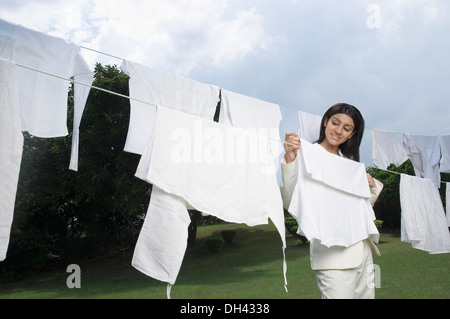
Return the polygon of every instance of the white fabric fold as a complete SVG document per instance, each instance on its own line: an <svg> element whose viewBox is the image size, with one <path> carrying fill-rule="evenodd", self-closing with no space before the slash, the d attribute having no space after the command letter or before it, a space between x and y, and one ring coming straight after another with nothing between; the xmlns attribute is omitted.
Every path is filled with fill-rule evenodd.
<svg viewBox="0 0 450 319"><path fill-rule="evenodd" d="M221 99L219 119L219 123L234 127L253 131L258 134L265 136L270 139L271 151L273 155L275 168L279 166L279 156L283 151L279 130L280 123L282 119L281 109L279 105L261 100L224 89L221 89Z"/></svg>
<svg viewBox="0 0 450 319"><path fill-rule="evenodd" d="M411 243L413 248L426 251L431 254L450 253L450 236L441 199L438 191L432 181L428 179L404 174L401 174L400 185L401 221L401 240L405 242Z"/></svg>
<svg viewBox="0 0 450 319"><path fill-rule="evenodd" d="M142 155L152 136L156 114L156 105L159 105L201 117L207 119L213 119L219 100L219 88L214 85L206 84L162 71L130 61L124 61L121 66L122 71L130 76L129 83L130 96L133 100L130 100L130 119L124 151Z"/></svg>
<svg viewBox="0 0 450 319"><path fill-rule="evenodd" d="M374 223L375 217L370 201L371 194L364 165L360 163L331 154L324 149L318 144L312 144L302 139L300 149L298 153L298 179L292 197L288 211L297 221L299 226L298 233L304 236L309 240L318 239L322 245L329 247L334 246L349 247L362 240L370 238L377 243L379 239L379 233Z"/></svg>
<svg viewBox="0 0 450 319"><path fill-rule="evenodd" d="M0 157L0 254L0 261L3 261L6 257L9 244L11 227L13 219L16 195L23 149L23 136L21 131L17 84L16 77L16 69L14 63L0 58Z"/></svg>
<svg viewBox="0 0 450 319"><path fill-rule="evenodd" d="M442 136L438 136L439 143L441 148L440 170L440 172L445 173L450 173L450 135L440 135Z"/></svg>
<svg viewBox="0 0 450 319"><path fill-rule="evenodd" d="M447 182L446 185L446 214L447 226L450 227L450 182Z"/></svg>
<svg viewBox="0 0 450 319"><path fill-rule="evenodd" d="M315 142L319 139L320 133L320 129L322 117L318 115L302 111L298 112L300 126L299 131L299 136L305 140L311 143Z"/></svg>

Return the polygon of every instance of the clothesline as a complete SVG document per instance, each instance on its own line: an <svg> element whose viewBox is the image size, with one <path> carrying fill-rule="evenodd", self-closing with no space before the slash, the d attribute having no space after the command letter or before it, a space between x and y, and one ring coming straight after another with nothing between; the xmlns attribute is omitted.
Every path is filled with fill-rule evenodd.
<svg viewBox="0 0 450 319"><path fill-rule="evenodd" d="M37 72L63 80L88 87L114 95L131 100L132 100L152 106L156 107L159 105L151 103L147 101L140 100L129 96L95 86L78 81L70 78L66 78L61 76L44 71L34 68L17 63L15 63L17 66L33 71ZM367 165L368 168L372 168L394 174L401 175L401 173L385 169L370 165ZM297 146L286 141L279 140L274 138L268 137L268 139L279 143L283 145L285 144L295 146ZM445 184L446 182L442 180L441 184ZM99 52L99 53L106 54L106 53ZM96 50L90 49L88 49L94 51ZM119 59L121 58L115 57Z"/></svg>
<svg viewBox="0 0 450 319"><path fill-rule="evenodd" d="M125 59L103 52L97 50L82 46L80 46L80 48L88 50L104 55L120 60L125 61Z"/></svg>
<svg viewBox="0 0 450 319"><path fill-rule="evenodd" d="M68 78L67 78L54 74L34 68L30 67L17 63L14 64L17 65L17 66L34 71L47 75L61 79L75 84L79 84L88 87L121 97L124 98L131 100L137 101L145 104L153 106L157 106L158 105L154 104L125 95L112 91L98 87Z"/></svg>
<svg viewBox="0 0 450 319"><path fill-rule="evenodd" d="M126 59L104 52L87 47L83 46L80 46L80 48L94 52L107 56L120 60L125 61ZM284 105L278 105L281 107L292 110L298 112L299 110L293 107ZM403 132L401 132L382 130L384 131L397 134L403 134ZM369 130L376 129L369 126L365 126L365 129L371 129Z"/></svg>

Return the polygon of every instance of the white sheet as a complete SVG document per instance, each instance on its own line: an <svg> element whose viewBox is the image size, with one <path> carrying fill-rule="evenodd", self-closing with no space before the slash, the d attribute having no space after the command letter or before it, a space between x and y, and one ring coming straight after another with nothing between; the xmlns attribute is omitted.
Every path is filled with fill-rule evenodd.
<svg viewBox="0 0 450 319"><path fill-rule="evenodd" d="M3 261L6 257L9 244L11 227L13 219L16 194L22 155L23 145L23 137L20 124L20 115L16 76L16 69L14 63L0 58L0 157L0 254L0 261Z"/></svg>
<svg viewBox="0 0 450 319"><path fill-rule="evenodd" d="M430 179L423 178L402 174L400 181L401 224L401 239L402 241L411 243L413 248L426 251L431 254L450 253L450 236L441 199L438 191Z"/></svg>
<svg viewBox="0 0 450 319"><path fill-rule="evenodd" d="M154 125L156 114L156 105L166 107L184 112L204 118L212 120L214 116L219 100L219 89L216 85L205 84L166 72L162 71L130 61L124 61L121 66L121 69L130 76L129 87L131 100L130 119L126 142L124 150L128 152L142 155L150 140L154 129Z"/></svg>

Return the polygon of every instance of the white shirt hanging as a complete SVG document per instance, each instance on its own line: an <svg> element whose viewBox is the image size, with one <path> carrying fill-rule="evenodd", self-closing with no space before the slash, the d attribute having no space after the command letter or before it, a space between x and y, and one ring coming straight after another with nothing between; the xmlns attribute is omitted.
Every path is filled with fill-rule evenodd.
<svg viewBox="0 0 450 319"><path fill-rule="evenodd" d="M408 156L403 146L398 142L397 138L397 134L393 132L389 132L376 129L372 129L372 157L374 165L382 169L387 169L391 163L398 167L399 166L408 160Z"/></svg>
<svg viewBox="0 0 450 319"><path fill-rule="evenodd" d="M245 130L230 127L181 112L158 106L154 132L152 142L141 158L136 176L158 187L158 198L164 198L165 206L181 220L177 227L183 227L188 205L203 213L215 216L225 221L253 226L268 223L269 217L279 232L282 243L283 254L286 246L285 239L284 212L268 139ZM151 251L141 247L137 249L138 253L135 259L139 269L147 274L156 274L170 283L174 282L179 266L165 263L180 262L181 251L177 250L173 253L178 256L167 257L169 253L164 251L164 247L170 246L172 241L179 242L177 232L168 231L163 239L158 239L162 244L160 248L152 248ZM151 232L147 227L139 241L140 245L148 244ZM152 227L159 228L158 222L151 222ZM283 266L284 276L286 275L286 264L284 260ZM158 212L165 207L151 209ZM146 259L159 261L145 263ZM161 212L160 216L170 216ZM156 244L150 243L151 248ZM154 254L146 257L145 254ZM174 270L169 273L167 269ZM159 230L154 232L160 234Z"/></svg>
<svg viewBox="0 0 450 319"><path fill-rule="evenodd" d="M282 117L280 105L268 102L227 90L221 88L221 100L219 122L223 124L238 128L242 128L270 138L270 142L274 159L274 164L277 168L279 164L279 157L283 150L280 137L279 128Z"/></svg>
<svg viewBox="0 0 450 319"><path fill-rule="evenodd" d="M427 136L419 135L403 134L403 143L409 158L413 165L416 176L431 179L436 187L440 189L440 181L439 162L441 158L440 144L437 136Z"/></svg>
<svg viewBox="0 0 450 319"><path fill-rule="evenodd" d="M0 57L11 60L20 65L59 76L67 79L73 76L75 81L91 85L93 78L93 73L89 68L79 52L79 46L68 42L62 39L44 34L0 19ZM60 137L68 135L67 124L67 103L69 82L55 77L22 67L17 67L17 75L21 121L21 129L37 137L48 138ZM81 118L90 89L86 86L79 84L74 84L74 105L73 142L70 168L77 171L78 155L78 137Z"/></svg>
<svg viewBox="0 0 450 319"><path fill-rule="evenodd" d="M450 135L441 135L443 136L438 136L439 143L441 148L441 153L440 166L439 168L441 173L450 173Z"/></svg>

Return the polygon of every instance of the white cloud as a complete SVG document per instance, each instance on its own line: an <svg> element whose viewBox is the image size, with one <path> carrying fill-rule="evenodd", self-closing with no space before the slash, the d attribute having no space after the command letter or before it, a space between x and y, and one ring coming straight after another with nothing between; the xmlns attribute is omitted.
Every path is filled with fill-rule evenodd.
<svg viewBox="0 0 450 319"><path fill-rule="evenodd" d="M341 101L353 103L363 111L368 124L383 129L428 134L447 133L450 120L449 87L450 64L447 57L450 47L448 36L450 28L450 2L443 0L379 0L347 1L325 0L306 1L292 0L276 2L272 0L173 0L129 1L107 0L75 0L70 2L58 0L12 1L5 0L0 3L0 17L114 55L214 84L248 95L286 106L321 113L331 104ZM380 9L380 28L367 27L368 7L372 4ZM83 50L91 64L95 61L120 64L120 60L113 59Z"/></svg>
<svg viewBox="0 0 450 319"><path fill-rule="evenodd" d="M247 56L268 48L272 40L263 28L263 18L255 8L241 9L236 12L227 9L229 3L224 0L165 1L161 0L146 1L136 0L123 1L115 0L78 0L69 2L60 0L49 0L45 1L22 2L9 6L0 13L0 17L13 21L18 21L25 26L43 32L64 38L69 41L123 58L162 68L180 74L187 75L191 70L201 67L224 67L235 61L241 60ZM85 53L91 65L99 56L92 53ZM120 61L107 59L108 62L120 63Z"/></svg>
<svg viewBox="0 0 450 319"><path fill-rule="evenodd" d="M176 73L185 75L195 68L212 66L221 67L259 51L267 49L271 39L266 33L262 25L262 18L254 8L239 11L230 16L226 15L227 2L222 0L172 1L155 0L150 2L146 1L102 1L95 1L93 11L90 15L90 20L99 30L97 37L89 44L99 49L108 48L124 58L159 67Z"/></svg>

